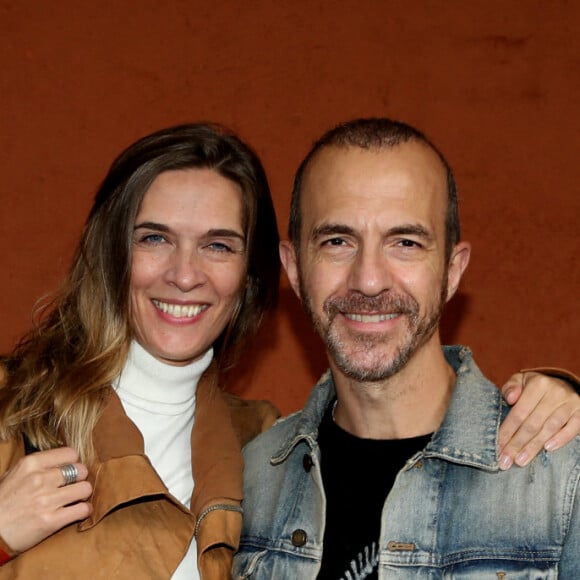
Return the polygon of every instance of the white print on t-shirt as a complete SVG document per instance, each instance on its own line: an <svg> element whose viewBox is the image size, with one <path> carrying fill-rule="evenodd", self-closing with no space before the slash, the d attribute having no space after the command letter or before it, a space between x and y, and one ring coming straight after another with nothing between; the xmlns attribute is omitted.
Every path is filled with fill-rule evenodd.
<svg viewBox="0 0 580 580"><path fill-rule="evenodd" d="M377 543L373 542L370 547L365 545L363 552L358 554L356 560L351 560L350 566L350 570L345 571L344 575L338 580L363 580L369 576L378 566L378 554Z"/></svg>

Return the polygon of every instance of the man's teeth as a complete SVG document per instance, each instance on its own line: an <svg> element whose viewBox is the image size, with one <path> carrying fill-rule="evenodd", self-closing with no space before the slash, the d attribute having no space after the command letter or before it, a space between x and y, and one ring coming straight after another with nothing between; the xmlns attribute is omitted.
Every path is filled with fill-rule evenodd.
<svg viewBox="0 0 580 580"><path fill-rule="evenodd" d="M398 313L384 314L366 314L344 313L345 317L349 319L357 322L370 323L375 323L384 321L392 319L398 316Z"/></svg>
<svg viewBox="0 0 580 580"><path fill-rule="evenodd" d="M193 317L197 315L208 307L207 305L180 305L167 303L156 300L153 300L154 305L160 310L176 318Z"/></svg>

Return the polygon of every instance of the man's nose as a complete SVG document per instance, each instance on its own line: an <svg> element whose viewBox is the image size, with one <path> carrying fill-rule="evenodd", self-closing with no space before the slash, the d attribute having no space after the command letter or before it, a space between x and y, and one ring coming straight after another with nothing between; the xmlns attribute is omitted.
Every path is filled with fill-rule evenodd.
<svg viewBox="0 0 580 580"><path fill-rule="evenodd" d="M382 248L375 248L361 247L352 263L349 278L349 285L350 289L361 293L368 296L376 296L391 289L392 285L392 275L387 256Z"/></svg>

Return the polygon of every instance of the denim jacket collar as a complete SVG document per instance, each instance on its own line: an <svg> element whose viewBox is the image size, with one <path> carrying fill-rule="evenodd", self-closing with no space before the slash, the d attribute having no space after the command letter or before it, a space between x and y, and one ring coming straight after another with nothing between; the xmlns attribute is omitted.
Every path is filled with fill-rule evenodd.
<svg viewBox="0 0 580 580"><path fill-rule="evenodd" d="M462 346L443 347L447 361L456 372L456 382L447 412L441 425L425 449L424 455L430 457L439 457L448 461L492 471L498 471L498 436L500 424L508 410L499 390L495 385L485 378L475 363L470 349Z"/></svg>
<svg viewBox="0 0 580 580"><path fill-rule="evenodd" d="M449 461L492 471L499 470L497 458L498 434L500 424L507 411L507 404L505 404L497 387L485 378L475 363L470 349L462 346L444 346L443 350L447 361L455 371L457 378L449 406L443 422L422 453L429 457L438 457ZM327 407L335 397L335 388L330 369L321 378L313 390L298 420L293 436L287 439L270 460L273 465L281 463L285 460L299 442L304 440L312 448L316 447L318 428Z"/></svg>
<svg viewBox="0 0 580 580"><path fill-rule="evenodd" d="M306 441L311 448L315 448L317 445L318 428L326 410L335 397L335 387L330 370L327 370L322 376L317 384L312 391L308 400L304 408L299 412L299 418L293 436L284 441L277 453L271 459L272 466L281 463L290 455L296 445L302 440Z"/></svg>

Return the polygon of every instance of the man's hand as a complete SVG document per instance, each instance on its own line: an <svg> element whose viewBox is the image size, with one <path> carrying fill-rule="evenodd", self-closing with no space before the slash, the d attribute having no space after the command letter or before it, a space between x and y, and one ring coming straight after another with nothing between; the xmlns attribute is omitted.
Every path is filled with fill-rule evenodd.
<svg viewBox="0 0 580 580"><path fill-rule="evenodd" d="M527 372L514 374L501 389L504 399L514 406L501 426L499 436L500 454L499 463L501 469L508 469L514 463L520 466L526 465L543 449L550 451L562 447L580 433L580 396L568 382L534 372Z"/></svg>
<svg viewBox="0 0 580 580"><path fill-rule="evenodd" d="M79 462L78 453L73 449L65 447L31 454L23 458L10 470L0 478L0 535L10 548L17 552L21 552L35 545L63 527L75 521L84 519L92 513L92 505L86 501L92 493L92 485L86 480L88 473L86 466ZM64 464L74 464L78 472L77 482L66 486L60 466Z"/></svg>

